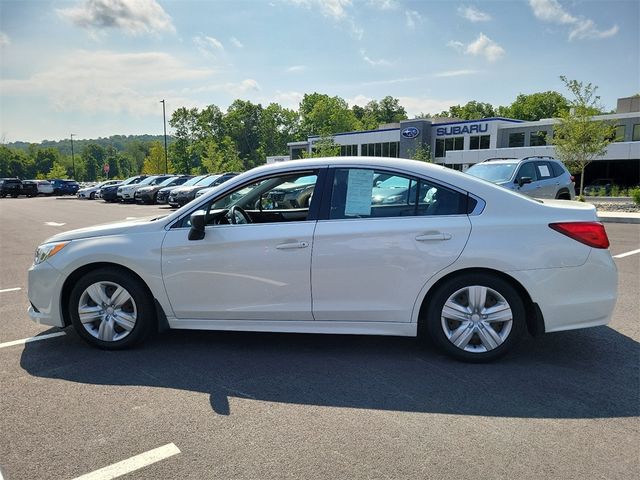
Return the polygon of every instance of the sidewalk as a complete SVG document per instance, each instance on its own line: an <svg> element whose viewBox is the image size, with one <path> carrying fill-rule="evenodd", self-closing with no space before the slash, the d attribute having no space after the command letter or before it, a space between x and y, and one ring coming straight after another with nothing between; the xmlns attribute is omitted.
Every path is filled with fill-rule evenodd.
<svg viewBox="0 0 640 480"><path fill-rule="evenodd" d="M597 214L599 218L602 223L617 223L636 224L640 224L640 213L636 212L618 212L598 211Z"/></svg>

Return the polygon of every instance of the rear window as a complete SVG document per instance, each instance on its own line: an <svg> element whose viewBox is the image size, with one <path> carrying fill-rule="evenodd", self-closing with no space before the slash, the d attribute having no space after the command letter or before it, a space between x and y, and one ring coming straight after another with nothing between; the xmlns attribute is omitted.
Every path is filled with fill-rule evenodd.
<svg viewBox="0 0 640 480"><path fill-rule="evenodd" d="M561 176L564 172L564 170L561 165L555 162L548 162L550 163L553 170L554 177L556 177Z"/></svg>
<svg viewBox="0 0 640 480"><path fill-rule="evenodd" d="M485 163L477 164L469 168L466 172L467 173L474 176L494 183L500 183L509 181L512 177L515 169L518 164L519 163L516 162L512 163Z"/></svg>

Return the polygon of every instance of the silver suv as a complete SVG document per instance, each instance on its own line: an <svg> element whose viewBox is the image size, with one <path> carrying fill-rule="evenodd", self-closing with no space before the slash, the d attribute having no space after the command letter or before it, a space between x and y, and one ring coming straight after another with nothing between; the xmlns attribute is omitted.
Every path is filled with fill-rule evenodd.
<svg viewBox="0 0 640 480"><path fill-rule="evenodd" d="M512 158L494 158L474 165L468 169L466 173L533 197L544 198L573 200L575 196L575 187L574 178L560 161L552 157L540 156L531 156L520 159Z"/></svg>

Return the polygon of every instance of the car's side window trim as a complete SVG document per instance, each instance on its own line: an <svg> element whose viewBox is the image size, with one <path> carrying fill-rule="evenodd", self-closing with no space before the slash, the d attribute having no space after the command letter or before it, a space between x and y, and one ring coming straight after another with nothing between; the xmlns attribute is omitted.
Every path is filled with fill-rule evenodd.
<svg viewBox="0 0 640 480"><path fill-rule="evenodd" d="M422 181L454 191L467 197L467 206L471 197L477 202L472 212L468 212L468 206L467 213L459 213L447 215L433 215L434 219L436 217L466 216L471 215L476 216L482 213L486 204L483 200L467 191L456 186L443 182L434 179L401 169L393 169L382 167L375 167L374 171L381 172L407 177L420 183ZM333 191L333 186L336 170L341 169L367 169L361 165L353 164L355 165L332 165L328 167L326 177L324 180L324 186L319 214L317 219L325 221L344 221L345 219L330 219L330 214ZM425 217L425 215L410 215L401 217L371 217L346 219L350 221L357 220L384 220L402 218L408 218Z"/></svg>
<svg viewBox="0 0 640 480"><path fill-rule="evenodd" d="M253 177L240 184L224 190L214 197L205 201L201 202L167 226L166 229L186 229L191 228L182 224L196 211L200 210L206 205L236 191L240 190L248 185L271 178L280 176L300 173L317 171L317 176L315 189L319 189L320 193L324 190L323 186L326 180L327 171L327 167L308 168L300 168L293 170L279 172L257 177ZM309 207L309 212L306 220L301 221L308 222L317 220L319 210L323 195L317 200L313 198ZM265 225L259 223L254 225Z"/></svg>

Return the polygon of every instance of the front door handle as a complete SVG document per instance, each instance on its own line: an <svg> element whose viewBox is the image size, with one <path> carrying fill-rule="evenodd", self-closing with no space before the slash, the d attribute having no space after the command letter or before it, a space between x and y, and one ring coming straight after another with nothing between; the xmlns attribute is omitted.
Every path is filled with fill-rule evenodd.
<svg viewBox="0 0 640 480"><path fill-rule="evenodd" d="M305 248L309 246L308 242L301 241L299 242L290 242L279 244L275 247L278 249L283 250L290 249Z"/></svg>
<svg viewBox="0 0 640 480"><path fill-rule="evenodd" d="M449 240L453 237L450 233L442 232L430 232L428 233L422 234L415 237L415 241L440 241Z"/></svg>

